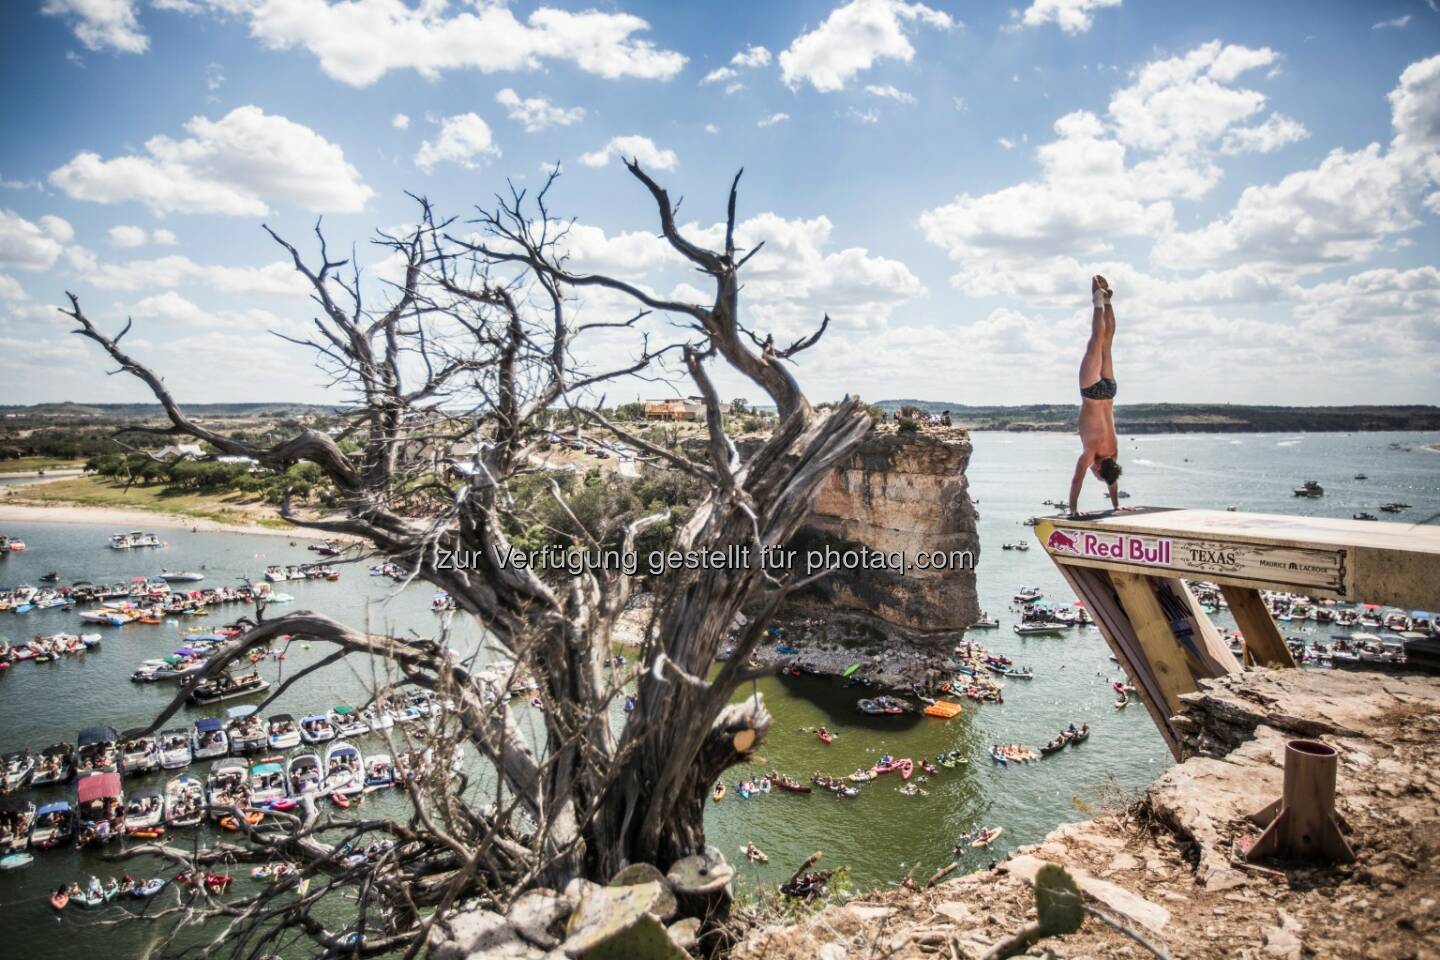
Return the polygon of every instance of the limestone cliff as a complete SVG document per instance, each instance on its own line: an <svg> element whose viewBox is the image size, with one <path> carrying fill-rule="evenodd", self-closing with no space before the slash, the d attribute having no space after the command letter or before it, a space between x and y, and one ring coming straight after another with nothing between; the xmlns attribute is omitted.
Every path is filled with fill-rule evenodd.
<svg viewBox="0 0 1440 960"><path fill-rule="evenodd" d="M973 567L980 554L974 511L965 474L973 445L964 429L913 433L879 432L871 435L831 476L820 490L811 519L796 537L795 545L805 551L832 546L839 550L861 548L904 557L912 565L907 569L838 571L822 580L794 601L786 615L805 616L823 611L828 622L841 618L886 638L950 641L979 617ZM944 569L920 569L913 564L924 555L947 557Z"/></svg>

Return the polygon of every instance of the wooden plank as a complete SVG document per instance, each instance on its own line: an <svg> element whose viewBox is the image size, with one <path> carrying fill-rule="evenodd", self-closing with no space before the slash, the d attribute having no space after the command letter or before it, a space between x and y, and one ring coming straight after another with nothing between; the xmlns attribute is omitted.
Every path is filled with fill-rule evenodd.
<svg viewBox="0 0 1440 960"><path fill-rule="evenodd" d="M1405 609L1430 607L1440 595L1440 526L1204 510L1148 509L1092 515L1076 519L1046 518L1036 525L1036 534L1056 562L1138 572L1156 571L1244 587L1268 587L1319 596L1396 605Z"/></svg>
<svg viewBox="0 0 1440 960"><path fill-rule="evenodd" d="M1177 579L1165 581L1188 610L1191 623L1196 635L1194 642L1197 648L1201 667L1196 676L1215 677L1240 672L1240 666L1229 646L1185 582Z"/></svg>
<svg viewBox="0 0 1440 960"><path fill-rule="evenodd" d="M1138 689L1136 696L1147 711L1176 759L1183 758L1179 734L1171 722L1171 714L1162 706L1163 696L1144 651L1117 596L1109 574L1102 570L1063 565L1058 568L1077 596L1084 600L1100 632L1130 683Z"/></svg>
<svg viewBox="0 0 1440 960"><path fill-rule="evenodd" d="M1169 619L1158 600L1151 577L1111 570L1110 578L1134 632L1154 673L1164 707L1171 716L1180 712L1179 694L1196 691L1198 685L1188 663L1186 653L1171 630Z"/></svg>
<svg viewBox="0 0 1440 960"><path fill-rule="evenodd" d="M1297 667L1293 657L1258 590L1222 584L1221 591L1244 638L1246 651L1253 662L1266 666L1285 667Z"/></svg>

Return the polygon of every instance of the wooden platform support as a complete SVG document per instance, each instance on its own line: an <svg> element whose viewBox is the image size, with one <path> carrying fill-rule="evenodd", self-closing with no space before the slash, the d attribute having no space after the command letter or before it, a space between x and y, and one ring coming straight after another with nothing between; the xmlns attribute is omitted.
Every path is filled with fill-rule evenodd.
<svg viewBox="0 0 1440 960"><path fill-rule="evenodd" d="M1180 708L1180 696L1198 689L1198 681L1240 671L1241 666L1184 582L1190 579L1218 583L1244 637L1246 663L1289 668L1296 664L1261 595L1261 588L1317 597L1434 609L1440 600L1440 527L1200 510L1146 508L1069 518L1044 518L1035 523L1035 535L1087 608L1177 759L1181 753L1180 737L1171 720Z"/></svg>
<svg viewBox="0 0 1440 960"><path fill-rule="evenodd" d="M1249 818L1266 829L1245 854L1247 860L1275 857L1284 860L1301 860L1325 863L1353 863L1355 856L1345 836L1346 826L1335 809L1338 757L1337 749L1321 742L1299 739L1288 741L1285 748L1283 792L1281 798Z"/></svg>

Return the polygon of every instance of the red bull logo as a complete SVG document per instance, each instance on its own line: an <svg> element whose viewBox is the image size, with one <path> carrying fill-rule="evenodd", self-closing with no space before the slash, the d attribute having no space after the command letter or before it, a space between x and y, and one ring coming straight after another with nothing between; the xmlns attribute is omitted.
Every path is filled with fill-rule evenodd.
<svg viewBox="0 0 1440 960"><path fill-rule="evenodd" d="M1046 542L1047 549L1054 550L1063 550L1073 552L1077 552L1077 545L1075 540L1071 536L1064 532L1059 530L1055 530L1050 535Z"/></svg>

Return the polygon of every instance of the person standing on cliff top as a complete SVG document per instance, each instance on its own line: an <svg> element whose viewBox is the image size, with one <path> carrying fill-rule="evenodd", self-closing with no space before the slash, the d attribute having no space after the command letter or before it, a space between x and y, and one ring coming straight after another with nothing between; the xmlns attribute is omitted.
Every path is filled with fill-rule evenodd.
<svg viewBox="0 0 1440 960"><path fill-rule="evenodd" d="M1078 515L1078 498L1087 470L1106 483L1113 507L1119 509L1117 484L1122 471L1117 461L1118 443L1113 413L1113 403L1118 387L1115 377L1111 350L1116 327L1115 315L1111 303L1113 292L1102 275L1092 277L1093 312L1091 333L1079 371L1079 382L1082 405L1078 421L1078 431L1084 450L1077 461L1069 493L1069 511L1071 516Z"/></svg>

